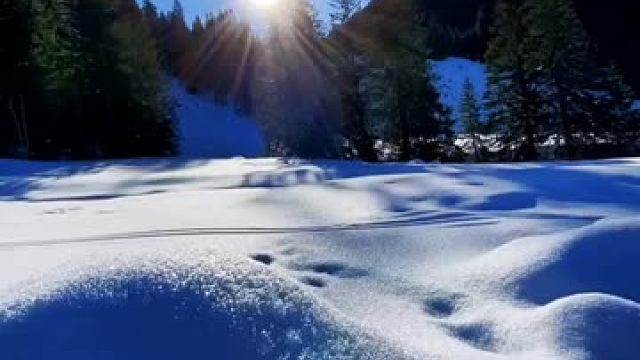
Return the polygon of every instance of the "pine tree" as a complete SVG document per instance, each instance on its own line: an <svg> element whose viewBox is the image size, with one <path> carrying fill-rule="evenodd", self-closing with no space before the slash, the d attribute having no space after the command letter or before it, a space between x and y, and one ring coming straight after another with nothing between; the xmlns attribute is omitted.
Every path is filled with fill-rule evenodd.
<svg viewBox="0 0 640 360"><path fill-rule="evenodd" d="M466 78L464 84L462 101L460 107L461 121L466 135L470 137L474 155L474 161L482 161L481 140L479 136L482 132L481 113L481 106L476 96L475 88L469 78Z"/></svg>
<svg viewBox="0 0 640 360"><path fill-rule="evenodd" d="M331 17L333 23L332 40L332 60L336 70L336 81L339 87L339 95L342 113L343 132L352 150L347 156L355 156L366 161L374 161L378 159L374 149L374 142L367 126L366 111L366 103L360 91L360 85L368 70L367 57L361 47L345 30L346 23L360 8L361 4L359 0L336 0L331 3L333 10Z"/></svg>
<svg viewBox="0 0 640 360"><path fill-rule="evenodd" d="M536 146L543 141L548 134L547 118L543 111L543 102L538 87L541 70L534 54L536 50L530 35L529 1L525 0L501 0L497 5L492 39L487 50L486 59L489 74L488 107L491 123L498 132L498 139L502 145L508 158L512 160L536 160L539 156Z"/></svg>
<svg viewBox="0 0 640 360"><path fill-rule="evenodd" d="M345 25L351 17L361 9L362 5L361 0L332 0L330 4L332 11L330 15L332 22L335 26Z"/></svg>
<svg viewBox="0 0 640 360"><path fill-rule="evenodd" d="M373 98L373 102L383 104L382 117L378 119L386 129L386 140L398 145L400 160L422 159L427 160L445 160L453 142L452 122L449 111L440 102L440 96L434 85L434 75L427 63L428 53L426 40L428 33L415 16L415 3L411 0L404 0L396 3L396 16L392 18L380 18L381 23L375 25L386 42L380 45L376 44L373 48L383 65L378 69L374 69L374 73L381 75L377 82L382 91L376 92L383 96L379 99ZM365 92L371 90L364 88Z"/></svg>
<svg viewBox="0 0 640 360"><path fill-rule="evenodd" d="M0 151L0 155L10 155L27 156L29 149L30 135L26 110L27 106L33 110L35 105L33 97L29 95L33 86L33 69L29 63L29 55L31 51L34 21L31 2L26 0L0 0Z"/></svg>
<svg viewBox="0 0 640 360"><path fill-rule="evenodd" d="M184 70L181 66L183 61L183 57L187 48L189 41L189 30L186 24L184 9L179 0L174 0L173 6L167 17L166 29L164 31L162 43L166 49L166 65L171 73L178 75Z"/></svg>
<svg viewBox="0 0 640 360"><path fill-rule="evenodd" d="M590 134L593 134L588 145L587 156L596 158L616 156L637 156L640 150L640 109L634 106L638 98L630 86L626 85L619 69L613 64L599 71L596 79L589 89L587 110L590 116L591 123Z"/></svg>
<svg viewBox="0 0 640 360"><path fill-rule="evenodd" d="M563 147L566 157L572 159L577 158L580 150L581 134L585 130L587 115L581 105L581 100L585 98L585 91L594 70L594 62L590 55L588 37L570 1L566 0L538 0L531 2L529 35L535 51L530 56L536 61L541 73L538 89L546 105L547 113L552 126L552 132L559 138L563 139Z"/></svg>
<svg viewBox="0 0 640 360"><path fill-rule="evenodd" d="M128 108L119 109L126 112L111 121L116 132L109 141L110 148L106 150L114 156L166 156L176 153L175 132L169 104L169 98L166 80L158 60L158 55L150 28L144 23L142 14L136 6L134 11L126 14L120 12L112 28L112 32L114 39L114 52L116 56L115 67L115 75L122 79L113 86L122 87L122 92L127 95L123 100Z"/></svg>
<svg viewBox="0 0 640 360"><path fill-rule="evenodd" d="M268 35L262 39L260 62L255 82L257 119L261 122L270 141L272 153L276 155L292 155L310 157L333 157L336 152L336 126L333 122L336 117L330 104L332 99L332 89L323 39L316 24L315 11L309 0L291 0L286 17L279 18L278 22L271 25Z"/></svg>

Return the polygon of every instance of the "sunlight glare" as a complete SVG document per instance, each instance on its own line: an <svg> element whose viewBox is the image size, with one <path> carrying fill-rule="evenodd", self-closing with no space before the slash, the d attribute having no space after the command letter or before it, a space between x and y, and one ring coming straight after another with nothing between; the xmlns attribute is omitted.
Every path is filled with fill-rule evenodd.
<svg viewBox="0 0 640 360"><path fill-rule="evenodd" d="M252 0L253 5L258 9L263 10L271 10L275 8L278 4L279 0Z"/></svg>

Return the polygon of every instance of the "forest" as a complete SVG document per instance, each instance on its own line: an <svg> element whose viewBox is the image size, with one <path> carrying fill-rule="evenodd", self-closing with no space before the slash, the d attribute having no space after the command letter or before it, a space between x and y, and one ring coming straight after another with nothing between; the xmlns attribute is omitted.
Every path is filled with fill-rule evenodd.
<svg viewBox="0 0 640 360"><path fill-rule="evenodd" d="M640 112L635 91L639 86L633 33L632 4L613 1L604 14L588 0L458 0L454 1L376 0L365 6L358 0L332 0L331 23L324 25L309 0L288 0L262 31L256 31L250 22L231 10L199 17L189 24L179 0L169 12L160 12L151 1L119 0L0 0L0 156L41 159L79 159L174 156L179 150L174 103L169 92L169 81L177 77L191 93L202 95L256 119L269 140L269 155L314 158L339 158L372 161L523 161L547 159L581 159L636 155L640 153ZM486 96L476 97L471 81L466 84L460 119L453 119L452 110L442 104L429 59L460 56L486 63L490 83ZM460 121L465 131L456 134L453 122Z"/></svg>

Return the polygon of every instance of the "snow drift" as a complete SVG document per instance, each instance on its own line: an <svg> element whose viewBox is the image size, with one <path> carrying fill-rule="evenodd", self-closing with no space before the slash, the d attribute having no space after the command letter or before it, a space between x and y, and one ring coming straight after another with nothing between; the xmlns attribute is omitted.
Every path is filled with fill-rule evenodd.
<svg viewBox="0 0 640 360"><path fill-rule="evenodd" d="M640 254L640 159L624 159L584 162L465 165L423 164L366 164L357 162L262 159L193 160L184 159L67 163L0 161L0 355L4 358L132 358L359 359L498 359L635 360L640 352L640 284L635 280Z"/></svg>

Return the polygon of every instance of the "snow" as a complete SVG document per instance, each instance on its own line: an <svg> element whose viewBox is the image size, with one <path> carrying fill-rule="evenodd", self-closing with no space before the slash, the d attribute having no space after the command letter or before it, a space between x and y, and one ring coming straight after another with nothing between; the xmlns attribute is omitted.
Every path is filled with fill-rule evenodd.
<svg viewBox="0 0 640 360"><path fill-rule="evenodd" d="M243 116L230 107L216 104L211 100L203 96L189 94L178 81L174 80L171 84L171 95L176 105L176 112L180 137L180 155L189 158L224 158L236 156L249 157L255 157L264 156L266 152L266 142L262 132L255 120L247 116Z"/></svg>
<svg viewBox="0 0 640 360"><path fill-rule="evenodd" d="M276 359L636 359L640 349L640 284L636 280L640 265L640 159L617 159L604 161L476 165L404 164L373 165L355 162L264 159L179 159L52 163L0 160L0 352L3 358L48 359L174 359L179 358Z"/></svg>
<svg viewBox="0 0 640 360"><path fill-rule="evenodd" d="M432 67L433 71L436 76L436 84L441 96L441 102L452 110L453 117L457 121L456 130L462 132L462 126L460 123L460 108L463 97L464 86L466 79L470 80L474 87L477 99L482 102L487 89L487 70L484 64L467 59L451 57L438 61L432 61Z"/></svg>

